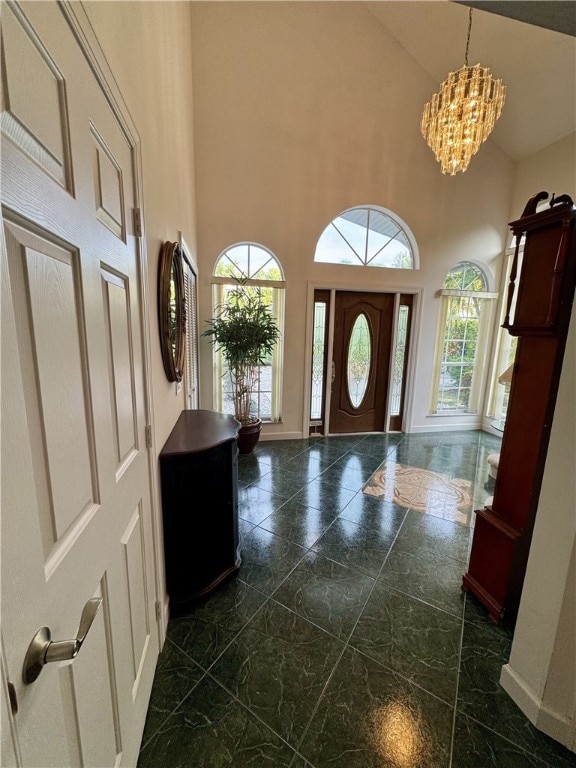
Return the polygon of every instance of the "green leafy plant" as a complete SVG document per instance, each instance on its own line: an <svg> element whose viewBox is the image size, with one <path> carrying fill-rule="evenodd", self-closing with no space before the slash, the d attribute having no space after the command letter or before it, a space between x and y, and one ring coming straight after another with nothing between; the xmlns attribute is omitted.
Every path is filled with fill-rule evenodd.
<svg viewBox="0 0 576 768"><path fill-rule="evenodd" d="M255 419L250 414L250 407L259 377L259 366L266 363L266 358L270 356L279 337L280 331L273 316L262 295L262 289L242 283L237 287L229 291L225 302L216 308L216 316L206 322L209 326L202 335L210 338L216 349L222 353L231 382L235 417L242 425L251 423Z"/></svg>

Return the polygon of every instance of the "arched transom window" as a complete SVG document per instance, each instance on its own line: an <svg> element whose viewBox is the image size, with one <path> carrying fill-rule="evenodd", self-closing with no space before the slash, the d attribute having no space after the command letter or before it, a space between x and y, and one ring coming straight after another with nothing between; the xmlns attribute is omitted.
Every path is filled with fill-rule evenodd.
<svg viewBox="0 0 576 768"><path fill-rule="evenodd" d="M403 269L418 269L418 254L415 240L409 228L400 218L390 211L374 206L363 206L349 209L339 214L326 228L318 241L313 261L327 263Z"/></svg>

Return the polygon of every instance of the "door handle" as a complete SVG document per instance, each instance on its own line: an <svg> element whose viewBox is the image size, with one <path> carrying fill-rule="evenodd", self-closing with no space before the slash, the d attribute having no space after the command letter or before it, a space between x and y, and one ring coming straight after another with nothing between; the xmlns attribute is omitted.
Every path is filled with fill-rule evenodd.
<svg viewBox="0 0 576 768"><path fill-rule="evenodd" d="M76 638L70 640L58 641L51 641L51 630L47 627L42 627L36 634L29 645L24 662L23 671L23 679L25 684L30 684L36 680L45 665L52 662L70 660L76 657L79 652L104 598L99 597L91 599L84 605Z"/></svg>

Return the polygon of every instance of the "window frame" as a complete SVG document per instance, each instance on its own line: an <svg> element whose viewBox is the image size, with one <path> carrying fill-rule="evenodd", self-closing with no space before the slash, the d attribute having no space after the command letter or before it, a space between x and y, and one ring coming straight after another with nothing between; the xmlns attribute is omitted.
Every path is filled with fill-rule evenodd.
<svg viewBox="0 0 576 768"><path fill-rule="evenodd" d="M271 312L280 331L280 335L273 352L271 361L270 414L263 414L260 407L262 391L258 386L257 395L257 406L255 412L265 423L278 423L283 419L281 414L285 321L285 283L283 269L275 254L260 243L249 241L237 242L224 249L216 260L211 280L212 286L212 312L214 316L217 307L225 302L226 288L237 288L240 280L243 285L272 289ZM225 411L225 373L222 353L213 346L212 354L213 366L213 401L215 409L221 412L233 413L229 406ZM282 279L260 279L252 277L263 268L252 269L250 265L250 250L253 247L268 254L270 264L277 269ZM247 248L247 263L244 269L229 256L237 248ZM235 274L220 276L216 274L219 264L225 259L236 268Z"/></svg>
<svg viewBox="0 0 576 768"><path fill-rule="evenodd" d="M344 210L334 217L323 230L317 241L314 256L314 263L332 264L340 266L355 266L388 269L394 269L414 271L419 269L419 253L416 240L409 226L393 211L377 205L358 205ZM367 211L367 225L362 225L366 231L363 255L353 246L340 230L336 223L339 219L346 218L346 214L350 214L356 211ZM368 257L368 244L371 231L378 231L370 229L370 213L376 213L388 219L397 227L397 231L389 239L374 255ZM388 244L393 241L399 232L403 234L408 244L409 255L411 259L411 266L401 266L373 263L379 253L385 250ZM351 252L352 264L341 260L318 259L319 247L324 237L331 229L335 229Z"/></svg>
<svg viewBox="0 0 576 768"><path fill-rule="evenodd" d="M485 379L484 372L487 356L493 317L495 300L499 294L489 290L491 277L484 265L470 260L464 260L454 265L446 274L446 278L459 267L471 265L482 277L486 290L474 290L443 288L438 292L441 300L436 338L430 407L430 415L452 417L479 413L481 405L481 395ZM440 408L442 370L444 365L444 353L449 326L448 321L450 307L452 300L461 298L477 299L481 302L478 320L475 354L471 365L473 370L469 390L468 402L466 406L457 406L453 408Z"/></svg>

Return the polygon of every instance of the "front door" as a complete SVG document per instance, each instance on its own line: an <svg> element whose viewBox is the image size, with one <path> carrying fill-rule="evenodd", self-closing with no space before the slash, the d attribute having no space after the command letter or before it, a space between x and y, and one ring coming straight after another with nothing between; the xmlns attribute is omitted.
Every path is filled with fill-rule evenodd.
<svg viewBox="0 0 576 768"><path fill-rule="evenodd" d="M139 246L132 220L137 201L135 142L118 112L112 107L67 20L70 9L55 3L2 4L3 89L2 140L2 588L3 766L135 766L158 653L155 604L150 475L145 436L146 408ZM25 682L23 670L27 649L40 627L49 628L53 642L75 639L83 609L92 600L97 609L76 658L69 648Z"/></svg>
<svg viewBox="0 0 576 768"><path fill-rule="evenodd" d="M331 433L344 433L385 431L389 382L390 358L395 298L393 294L337 292L335 300L332 383L331 392L329 429Z"/></svg>

